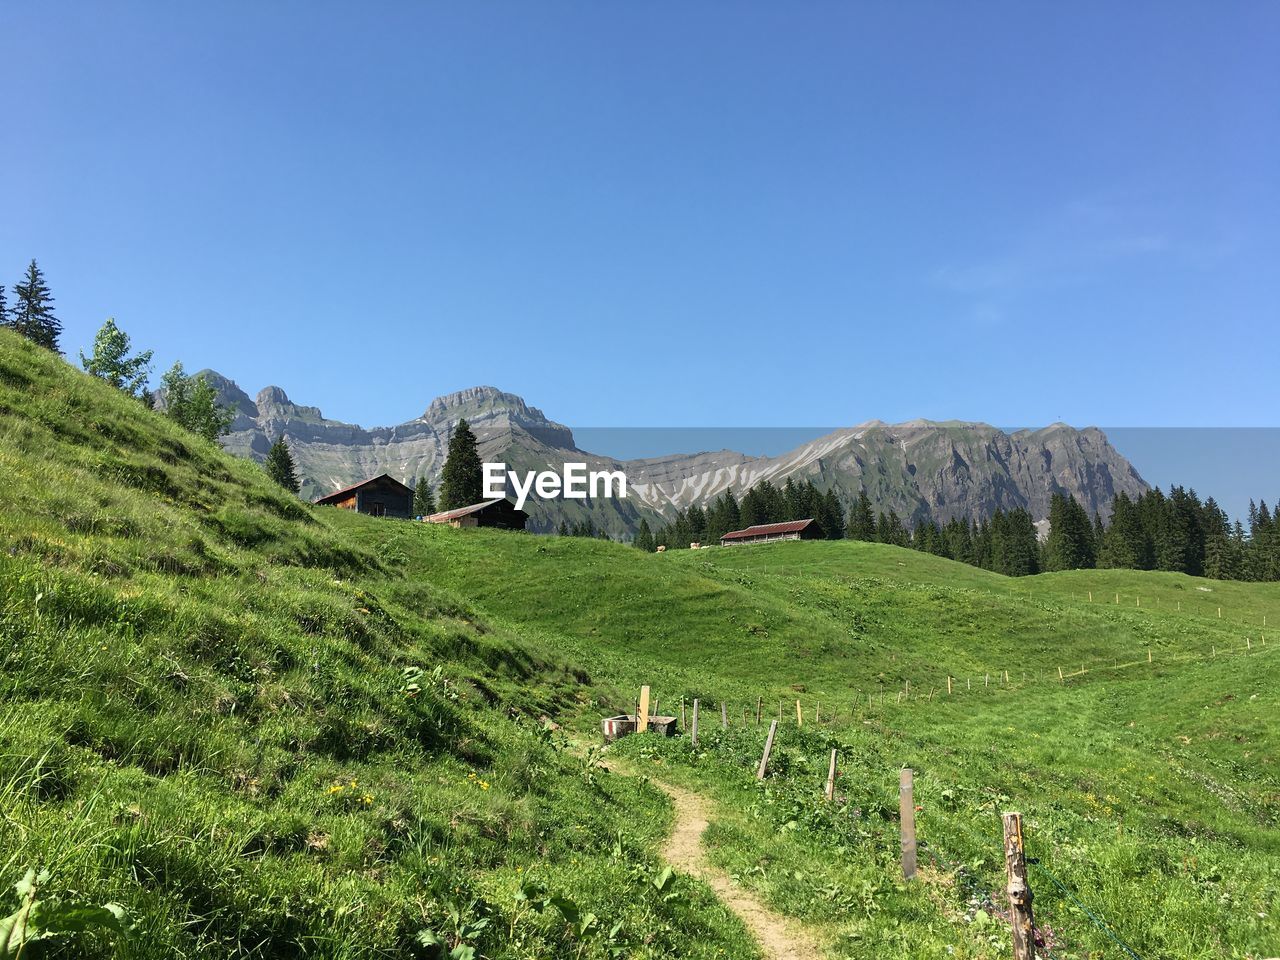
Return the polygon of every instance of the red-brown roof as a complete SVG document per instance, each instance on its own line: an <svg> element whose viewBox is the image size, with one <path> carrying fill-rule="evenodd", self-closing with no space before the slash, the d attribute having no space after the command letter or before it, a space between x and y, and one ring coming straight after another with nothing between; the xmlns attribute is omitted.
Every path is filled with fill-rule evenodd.
<svg viewBox="0 0 1280 960"><path fill-rule="evenodd" d="M506 498L498 498L434 514L424 518L425 522L438 523L445 523L483 510L496 504L504 502ZM521 511L512 509L516 513L524 513Z"/></svg>
<svg viewBox="0 0 1280 960"><path fill-rule="evenodd" d="M409 487L387 474L383 474L376 477L370 478L316 499L313 503L320 504L325 504L333 500L339 499L352 492L376 482L384 480L389 481L409 493L413 492Z"/></svg>
<svg viewBox="0 0 1280 960"><path fill-rule="evenodd" d="M778 523L757 525L724 534L720 539L725 540L747 539L752 537L778 535L803 531L814 522L812 518Z"/></svg>

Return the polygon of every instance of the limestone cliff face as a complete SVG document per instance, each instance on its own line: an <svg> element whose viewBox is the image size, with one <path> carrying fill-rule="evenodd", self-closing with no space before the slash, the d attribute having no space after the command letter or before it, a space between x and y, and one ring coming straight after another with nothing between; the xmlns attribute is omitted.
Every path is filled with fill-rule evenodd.
<svg viewBox="0 0 1280 960"><path fill-rule="evenodd" d="M323 417L319 408L294 404L281 387L267 386L253 400L231 380L208 370L207 376L237 415L224 445L234 452L261 460L277 436L287 437L304 484L303 496L315 497L384 471L404 481L424 477L435 484L442 468L449 437L459 419L466 418L479 440L482 459L506 461L513 469L560 469L565 461L586 462L591 469L622 469L627 473L631 495L624 501L530 503L533 528L545 530L585 516L615 537L633 533L642 516L658 523L694 503L706 504L727 489L739 496L760 480L810 479L821 489L833 488L848 503L865 487L875 509L894 510L911 524L925 519L982 518L997 510L1024 506L1037 521L1046 518L1054 491L1072 494L1089 511L1108 517L1117 491L1136 496L1148 488L1133 466L1111 446L1102 430L1055 424L1041 429L1006 432L983 423L916 421L893 425L875 421L829 433L778 457L752 457L729 450L623 461L578 450L571 430L515 395L482 385L432 400L421 417L398 426L368 429Z"/></svg>

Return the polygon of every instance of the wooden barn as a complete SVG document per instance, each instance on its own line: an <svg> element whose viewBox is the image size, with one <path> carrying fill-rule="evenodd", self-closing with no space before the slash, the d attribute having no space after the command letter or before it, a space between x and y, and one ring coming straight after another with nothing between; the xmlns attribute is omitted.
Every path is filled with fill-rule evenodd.
<svg viewBox="0 0 1280 960"><path fill-rule="evenodd" d="M383 474L319 498L314 502L319 505L330 505L374 516L383 516L409 519L413 517L413 493L412 489L388 475Z"/></svg>
<svg viewBox="0 0 1280 960"><path fill-rule="evenodd" d="M724 534L720 539L721 546L729 546L790 540L820 539L822 535L813 518L779 523L757 525Z"/></svg>
<svg viewBox="0 0 1280 960"><path fill-rule="evenodd" d="M446 511L437 513L423 519L428 523L447 524L457 528L468 527L486 527L513 530L524 530L529 516L525 511L517 509L510 501L504 498L500 498Z"/></svg>

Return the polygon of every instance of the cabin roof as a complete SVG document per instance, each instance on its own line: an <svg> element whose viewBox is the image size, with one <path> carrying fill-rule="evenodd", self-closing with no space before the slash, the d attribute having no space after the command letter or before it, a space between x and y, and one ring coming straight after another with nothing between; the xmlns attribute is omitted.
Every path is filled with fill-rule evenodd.
<svg viewBox="0 0 1280 960"><path fill-rule="evenodd" d="M412 489L389 475L384 473L378 476L364 480L316 499L313 503L324 504L342 498L351 493L365 487L382 481L386 481L395 486L400 487L405 494L412 494Z"/></svg>
<svg viewBox="0 0 1280 960"><path fill-rule="evenodd" d="M506 498L498 498L438 513L423 518L428 522L438 523L451 521L472 514L477 513L501 503L506 503L512 507L513 512L518 513L525 512L516 509Z"/></svg>
<svg viewBox="0 0 1280 960"><path fill-rule="evenodd" d="M758 536L765 536L783 534L802 531L814 522L812 518L778 523L756 525L740 530L728 532L719 539L728 540L745 539Z"/></svg>

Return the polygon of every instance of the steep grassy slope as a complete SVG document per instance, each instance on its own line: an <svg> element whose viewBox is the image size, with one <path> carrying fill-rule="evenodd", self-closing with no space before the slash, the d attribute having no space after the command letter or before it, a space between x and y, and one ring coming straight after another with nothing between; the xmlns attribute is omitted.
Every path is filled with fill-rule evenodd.
<svg viewBox="0 0 1280 960"><path fill-rule="evenodd" d="M590 691L586 675L546 648L492 627L454 595L403 575L404 558L377 545L365 547L323 522L332 513L306 507L272 487L255 465L234 459L6 332L0 332L0 874L5 890L31 866L50 871L38 894L47 903L116 901L128 908L130 933L91 932L58 944L59 955L400 957L438 953L430 941L477 946L485 956L669 956L676 948L697 956L755 956L742 928L704 890L681 879L659 891L651 850L667 824L668 808L657 790L598 775L542 727L541 715L560 713ZM596 924L570 923L576 904L600 917ZM0 920L20 905L4 895Z"/></svg>
<svg viewBox="0 0 1280 960"><path fill-rule="evenodd" d="M1275 640L1264 646L1263 617L1280 618L1280 592L1272 585L1225 584L1174 575L1091 571L1013 580L898 548L852 543L808 543L644 556L608 544L405 527L393 539L423 575L466 594L493 620L554 645L625 685L614 705L629 704L635 685L647 681L667 707L699 696L704 707L704 748L626 740L616 749L725 800L714 856L782 909L826 926L835 951L850 956L1000 955L1007 935L982 918L999 906L983 899L1000 885L999 810L1018 807L1028 815L1030 842L1042 865L1113 921L1141 956L1269 956L1280 939L1280 774L1275 692L1280 671ZM917 769L922 833L937 868L923 885L905 887L895 882L897 770L904 764ZM1042 914L1060 956L1123 955L1043 874L1036 879ZM761 788L750 777L764 737L753 716L757 697L764 698L766 723L786 700L777 778ZM829 748L841 749L845 800L831 809L818 800ZM719 701L727 700L732 730L719 732ZM806 727L793 726L796 697L806 713ZM812 722L820 701L826 720Z"/></svg>

